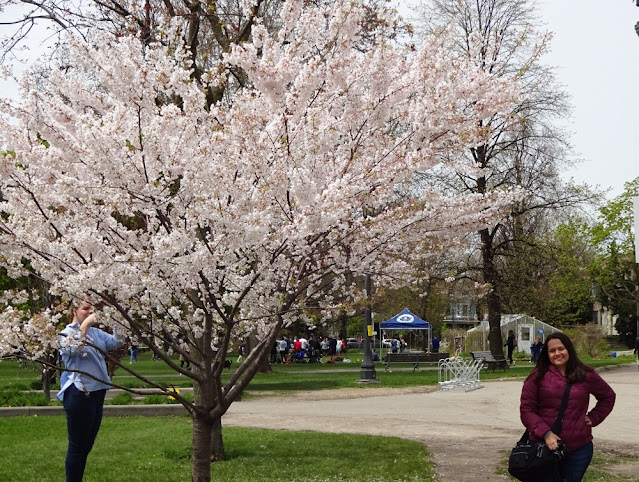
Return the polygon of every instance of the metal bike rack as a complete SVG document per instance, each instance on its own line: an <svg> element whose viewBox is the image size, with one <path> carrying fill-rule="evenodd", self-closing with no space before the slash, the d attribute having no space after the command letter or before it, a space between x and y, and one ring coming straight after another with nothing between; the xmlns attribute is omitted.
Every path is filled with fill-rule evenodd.
<svg viewBox="0 0 639 482"><path fill-rule="evenodd" d="M479 375L483 364L482 360L465 360L460 357L441 359L438 364L438 390L441 391L459 388L463 388L466 392L478 389L483 387L480 381Z"/></svg>

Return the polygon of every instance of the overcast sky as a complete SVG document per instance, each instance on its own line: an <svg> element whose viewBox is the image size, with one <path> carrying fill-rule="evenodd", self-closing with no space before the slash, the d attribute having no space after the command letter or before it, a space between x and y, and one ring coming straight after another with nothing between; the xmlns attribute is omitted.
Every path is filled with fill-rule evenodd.
<svg viewBox="0 0 639 482"><path fill-rule="evenodd" d="M570 126L573 146L584 162L568 173L578 181L611 189L610 197L622 193L624 183L639 177L639 152L637 129L639 122L639 39L633 27L639 20L639 8L629 0L547 0L542 2L540 12L548 23L548 29L555 33L548 62L556 67L557 75L571 97L574 108Z"/></svg>
<svg viewBox="0 0 639 482"><path fill-rule="evenodd" d="M551 52L547 57L547 63L556 67L557 76L572 99L573 110L571 120L566 128L572 133L571 140L577 156L584 160L580 165L566 173L566 177L572 177L577 183L584 183L610 190L609 198L622 193L624 183L639 176L639 157L637 145L637 126L639 122L639 39L633 28L639 17L639 10L631 0L530 0L539 4L539 13L546 24L546 29L555 32ZM34 40L31 53L42 52L42 47ZM6 93L8 86L0 81L0 88ZM413 3L414 0L399 0L403 3Z"/></svg>
<svg viewBox="0 0 639 482"><path fill-rule="evenodd" d="M563 175L567 178L572 178L579 184L586 183L608 191L609 199L622 193L625 183L639 177L639 150L636 133L639 122L639 38L633 27L639 20L639 9L632 0L527 0L538 6L538 14L545 25L539 25L540 29L554 32L551 51L545 58L545 63L555 67L557 78L571 98L573 109L569 122L565 125L577 158L583 161ZM398 0L402 5L401 12L410 18L406 5L415 5L428 0Z"/></svg>

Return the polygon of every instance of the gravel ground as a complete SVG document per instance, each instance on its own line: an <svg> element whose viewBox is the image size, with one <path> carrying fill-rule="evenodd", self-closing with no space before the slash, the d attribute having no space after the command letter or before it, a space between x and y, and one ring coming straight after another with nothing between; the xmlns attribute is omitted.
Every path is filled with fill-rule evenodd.
<svg viewBox="0 0 639 482"><path fill-rule="evenodd" d="M423 442L431 453L436 464L437 475L441 481L457 482L507 479L496 474L496 469L523 431L518 411L522 380L484 382L484 388L468 392L457 389L440 392L433 387L349 389L302 393L286 397L262 397L233 404L223 420L224 426L240 426L295 430L312 430L337 433L354 433L396 436ZM604 423L594 429L595 445L598 450L617 455L639 456L639 431L636 424L638 413L635 405L639 400L639 372L634 364L600 372L617 393L616 407ZM639 462L606 468L609 472L639 478Z"/></svg>

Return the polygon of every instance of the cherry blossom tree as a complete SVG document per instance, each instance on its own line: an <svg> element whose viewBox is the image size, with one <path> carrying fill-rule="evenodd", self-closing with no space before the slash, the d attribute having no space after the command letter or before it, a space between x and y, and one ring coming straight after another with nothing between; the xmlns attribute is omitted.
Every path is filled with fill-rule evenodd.
<svg viewBox="0 0 639 482"><path fill-rule="evenodd" d="M226 69L241 69L249 80L229 100L210 104L205 86L223 84L228 76L218 70L202 73L202 83L193 81L191 54L175 24L157 42L96 32L88 43L70 35L70 67L52 73L47 89L33 87L28 76L22 80L23 98L19 105L2 102L2 121L0 261L13 276L22 273L25 257L33 270L50 284L53 294L99 302L102 324L119 328L146 345L172 369L192 379L196 394L194 403L156 381L146 379L124 364L122 368L180 401L193 418L193 480L210 480L210 461L223 459L222 417L255 375L282 328L319 310L322 316L347 304L353 311L365 297L350 275L373 271L387 276L378 280L399 283L407 266L402 255L407 249L430 247L433 256L454 246L460 235L495 222L503 208L521 196L517 189L449 196L431 187L408 199L397 199L393 192L416 171L445 170L468 172L477 169L455 154L485 141L481 120L509 110L517 93L464 56L459 57L436 35L418 49L400 50L381 34L365 49L359 48L364 9L355 2L338 0L327 6L292 0L283 4L276 34L259 23L253 26L251 41L235 47L224 58ZM35 358L57 345L59 316L45 311L30 317L8 302L0 317L0 351L24 350ZM258 343L225 383L221 376L231 340L251 333ZM163 348L190 358L193 370L182 369ZM185 338L188 354L179 344Z"/></svg>

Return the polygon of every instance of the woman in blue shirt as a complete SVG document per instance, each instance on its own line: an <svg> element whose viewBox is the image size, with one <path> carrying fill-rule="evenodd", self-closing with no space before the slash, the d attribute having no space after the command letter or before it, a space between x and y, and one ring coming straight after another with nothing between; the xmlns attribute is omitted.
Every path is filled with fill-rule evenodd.
<svg viewBox="0 0 639 482"><path fill-rule="evenodd" d="M92 326L96 322L92 304L86 301L76 307L72 307L68 317L71 322L61 333L61 353L66 369L61 378L61 388L57 396L63 403L67 418L68 444L65 466L67 482L81 482L88 457L100 427L106 390L111 387L106 365L102 353L123 346L124 337L112 335Z"/></svg>

